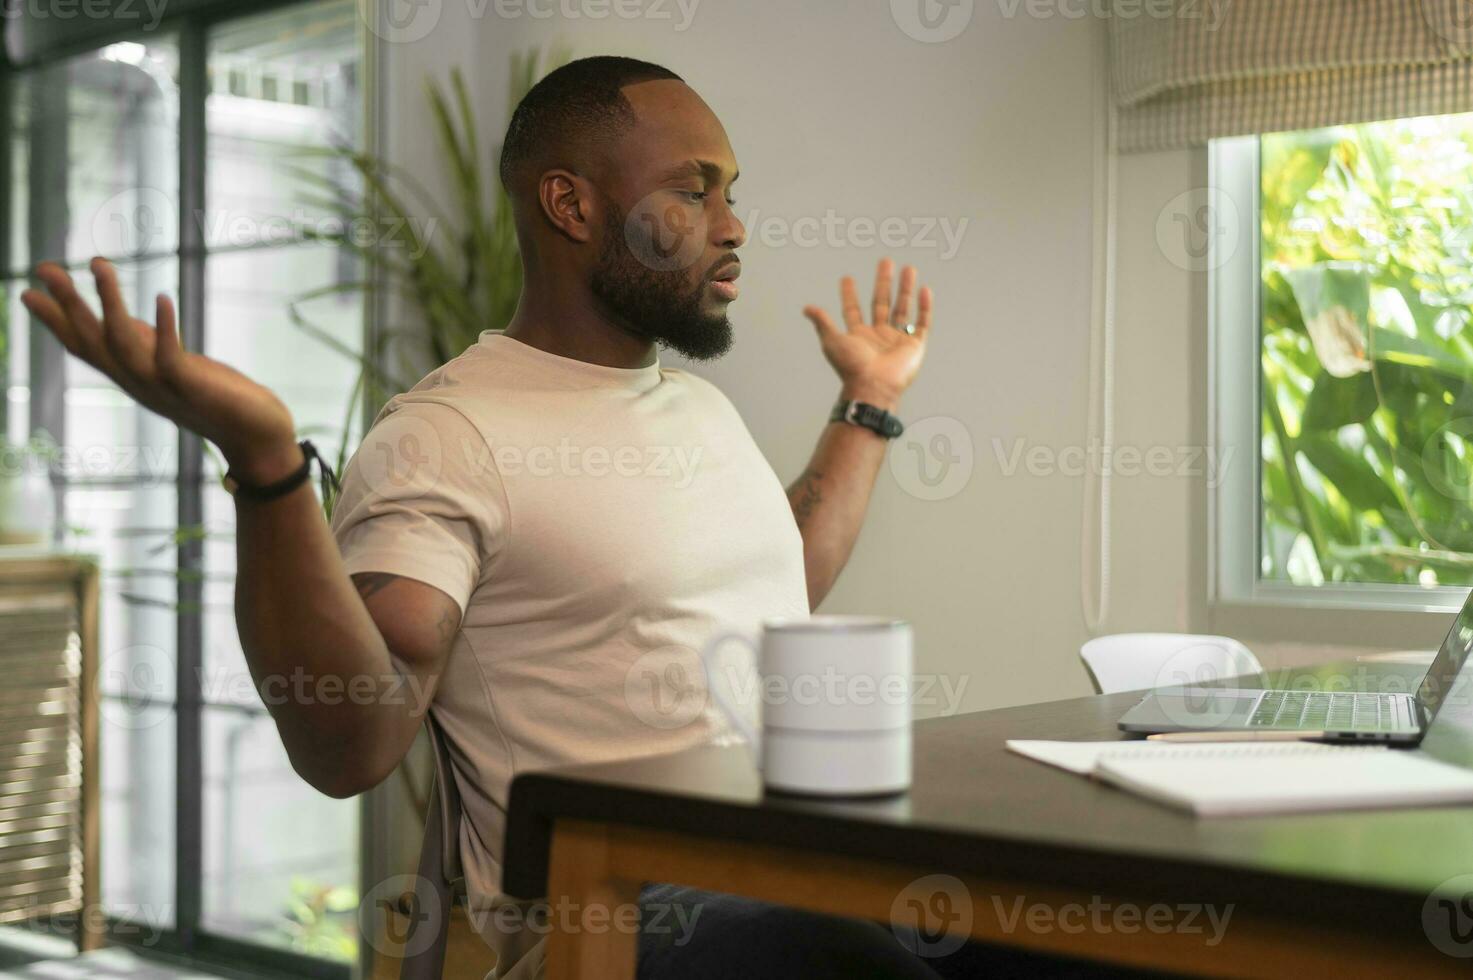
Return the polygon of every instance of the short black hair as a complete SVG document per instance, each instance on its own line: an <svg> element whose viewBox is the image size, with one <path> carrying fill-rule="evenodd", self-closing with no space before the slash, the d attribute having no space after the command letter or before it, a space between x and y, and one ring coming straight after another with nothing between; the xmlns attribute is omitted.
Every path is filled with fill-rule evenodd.
<svg viewBox="0 0 1473 980"><path fill-rule="evenodd" d="M503 144L499 170L501 182L510 194L526 168L593 144L611 141L634 120L633 108L622 92L623 87L640 82L661 79L684 81L677 74L659 65L620 56L595 56L572 61L552 71L529 90L513 112Z"/></svg>

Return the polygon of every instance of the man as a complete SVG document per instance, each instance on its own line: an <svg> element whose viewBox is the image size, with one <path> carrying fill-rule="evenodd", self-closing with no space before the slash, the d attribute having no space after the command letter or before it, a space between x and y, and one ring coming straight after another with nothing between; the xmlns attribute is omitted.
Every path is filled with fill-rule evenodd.
<svg viewBox="0 0 1473 980"><path fill-rule="evenodd" d="M728 350L745 230L732 209L738 163L714 112L671 71L631 59L598 57L567 64L540 81L516 110L505 141L500 174L510 195L524 270L524 288L513 320L388 404L346 472L331 529L307 485L290 412L271 392L224 365L180 348L172 303L159 296L155 328L127 314L112 267L92 262L103 313L100 323L59 266L44 263L22 301L74 354L103 371L143 405L216 443L228 462L238 510L237 628L258 688L298 674L347 679L358 695L333 703L268 700L294 769L321 791L342 798L373 788L397 766L415 737L428 700L449 741L466 816L462 847L473 909L496 910L507 783L521 769L684 749L727 734L715 713L698 710L672 724L638 688L644 673L698 672L693 653L713 629L809 612L826 596L851 552L886 448L883 423L920 368L933 310L930 290L916 288L916 271L882 262L867 313L850 278L841 283L843 329L817 306L804 309L838 378L838 402L873 406L823 428L810 465L785 493L728 400L710 383L659 362L657 346L706 360ZM649 976L863 976L935 976L882 929L665 889L659 901L702 910L689 944L641 943L641 974ZM481 931L499 951L501 976L534 976L541 960L534 933L490 926Z"/></svg>

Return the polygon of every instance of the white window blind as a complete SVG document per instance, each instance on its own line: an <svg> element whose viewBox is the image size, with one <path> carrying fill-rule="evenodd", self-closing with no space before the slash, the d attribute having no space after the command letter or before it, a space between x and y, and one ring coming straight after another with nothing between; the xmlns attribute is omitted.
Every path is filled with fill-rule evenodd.
<svg viewBox="0 0 1473 980"><path fill-rule="evenodd" d="M1201 145L1212 138L1473 110L1473 4L1454 0L1115 0L1110 21L1112 83L1118 110L1118 148L1125 152Z"/></svg>

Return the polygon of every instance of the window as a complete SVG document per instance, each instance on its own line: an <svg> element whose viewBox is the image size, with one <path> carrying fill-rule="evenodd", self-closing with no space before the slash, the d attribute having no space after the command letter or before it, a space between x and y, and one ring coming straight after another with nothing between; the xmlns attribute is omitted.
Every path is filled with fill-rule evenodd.
<svg viewBox="0 0 1473 980"><path fill-rule="evenodd" d="M1236 474L1216 491L1219 597L1322 597L1345 602L1443 607L1473 585L1473 205L1473 114L1418 118L1217 141L1211 150L1212 186L1233 201L1253 201L1260 235L1236 235L1243 245L1211 261L1217 438L1242 452Z"/></svg>
<svg viewBox="0 0 1473 980"><path fill-rule="evenodd" d="M351 256L309 234L323 228L293 167L309 167L347 180L334 156L303 151L363 143L362 42L354 0L314 0L243 17L220 15L229 5L196 4L156 29L10 71L3 88L11 135L3 189L8 225L3 289L7 388L5 431L15 440L43 428L64 448L56 474L66 546L99 555L102 572L103 901L121 942L163 931L167 951L260 966L291 976L348 977L357 944L358 803L324 798L296 777L246 671L233 621L234 510L218 485L218 469L200 444L136 405L99 373L63 353L18 305L32 266L41 258L63 258L95 306L86 262L97 253L115 260L130 308L150 320L160 290L176 295L186 341L278 390L329 459L337 452L357 375L357 362L293 326L286 305L306 292L362 278ZM363 349L364 296L350 289L306 303L303 315L349 350Z"/></svg>

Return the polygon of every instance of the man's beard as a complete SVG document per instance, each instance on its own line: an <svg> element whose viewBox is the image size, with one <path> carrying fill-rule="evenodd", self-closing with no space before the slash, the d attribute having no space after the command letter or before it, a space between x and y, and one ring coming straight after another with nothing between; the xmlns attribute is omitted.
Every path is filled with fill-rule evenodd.
<svg viewBox="0 0 1473 980"><path fill-rule="evenodd" d="M715 315L701 309L707 283L703 280L691 290L685 269L660 271L639 260L625 239L626 215L611 203L598 265L589 284L593 293L628 331L695 360L711 360L726 354L733 343L732 326L724 311Z"/></svg>

